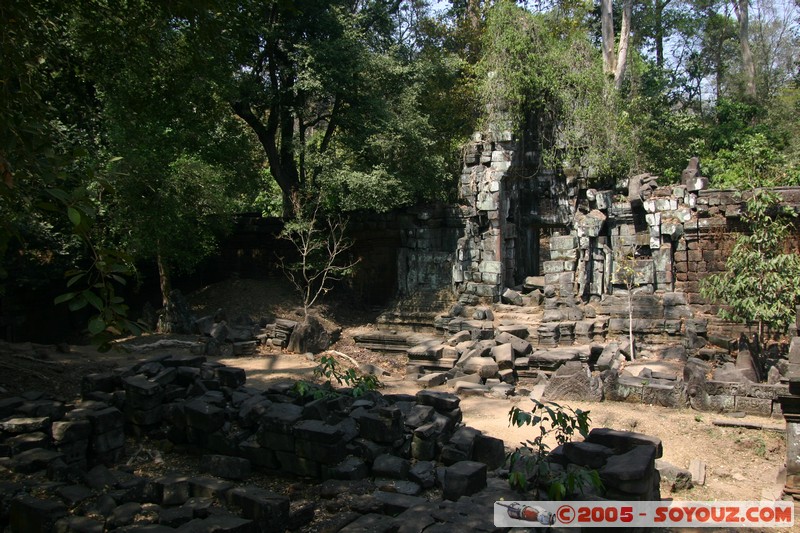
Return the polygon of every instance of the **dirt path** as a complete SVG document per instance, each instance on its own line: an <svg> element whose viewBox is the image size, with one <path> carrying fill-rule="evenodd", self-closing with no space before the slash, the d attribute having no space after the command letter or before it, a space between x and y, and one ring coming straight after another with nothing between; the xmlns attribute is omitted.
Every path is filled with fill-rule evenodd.
<svg viewBox="0 0 800 533"><path fill-rule="evenodd" d="M661 438L664 446L664 460L686 469L692 459L700 459L707 464L707 484L682 493L671 494L668 486L662 486L662 496L691 500L747 500L774 499L780 496L786 452L783 420L751 417L745 419L770 424L776 431L716 427L712 423L717 414L611 402L595 403L569 402L570 407L590 411L592 427L603 427L640 432ZM166 349L139 355L122 353L100 354L90 348L74 348L68 353L42 349L24 350L25 346L14 346L13 353L6 344L5 362L13 366L0 375L0 386L11 392L18 388L46 390L67 398L76 398L79 392L80 379L84 374L106 370L118 365L127 365L162 353L182 353L182 349ZM508 427L508 413L513 405L529 410L533 405L527 398L499 399L480 396L463 398L461 403L465 423L504 440L510 449L533 436L533 428ZM303 379L312 380L315 362L303 355L275 353L256 357L219 359L223 364L245 368L249 386L264 387L270 382ZM381 355L354 348L348 344L336 346L359 361L378 365L389 370L393 375L382 378L386 386L383 393L417 393L414 384L402 379L403 357Z"/></svg>
<svg viewBox="0 0 800 533"><path fill-rule="evenodd" d="M707 464L706 484L686 491L672 494L667 484L662 484L662 497L697 501L706 500L744 501L779 498L783 483L783 469L786 451L783 421L749 416L744 419L769 424L775 431L717 427L712 424L712 420L722 417L709 413L621 403L566 402L571 408L590 411L591 427L603 427L643 433L661 438L664 446L664 460L686 469L692 459L700 459ZM503 440L511 448L534 436L533 428L510 427L508 421L509 410L515 405L528 410L534 405L526 398L501 399L472 396L461 400L465 423ZM283 354L275 356L221 360L225 364L241 367L247 371L249 385L259 387L276 380L312 378L314 364L303 356ZM414 394L418 389L410 382L390 377L384 379L384 393L401 393Z"/></svg>

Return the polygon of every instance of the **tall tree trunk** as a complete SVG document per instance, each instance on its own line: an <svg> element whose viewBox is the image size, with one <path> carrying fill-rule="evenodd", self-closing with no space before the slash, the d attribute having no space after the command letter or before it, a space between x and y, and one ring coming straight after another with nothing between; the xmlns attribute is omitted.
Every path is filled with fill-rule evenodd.
<svg viewBox="0 0 800 533"><path fill-rule="evenodd" d="M171 278L169 268L160 252L157 252L157 263L159 274L159 281L162 298L162 306L166 308L169 303L169 297L171 290Z"/></svg>
<svg viewBox="0 0 800 533"><path fill-rule="evenodd" d="M738 22L740 47L745 87L745 95L754 99L756 96L755 71L755 64L749 42L749 0L734 0L733 5Z"/></svg>
<svg viewBox="0 0 800 533"><path fill-rule="evenodd" d="M280 149L277 137L279 123L280 107L276 105L272 106L266 124L254 113L249 103L242 101L237 101L232 104L233 111L247 123L255 133L267 156L271 174L281 189L283 196L283 212L284 218L290 217L292 213L291 196L299 187L299 175L293 159L293 151ZM286 131L286 125L284 120L281 135ZM289 135L290 143L292 140L291 135Z"/></svg>
<svg viewBox="0 0 800 533"><path fill-rule="evenodd" d="M603 63L603 70L606 75L611 75L615 74L616 70L615 36L613 22L613 5L612 0L601 0L600 4L601 10L601 32Z"/></svg>
<svg viewBox="0 0 800 533"><path fill-rule="evenodd" d="M620 35L619 51L614 72L614 78L615 86L617 90L621 89L622 84L626 67L628 49L630 40L631 30L632 6L633 0L625 0L623 7Z"/></svg>
<svg viewBox="0 0 800 533"><path fill-rule="evenodd" d="M664 64L664 47L663 43L664 37L663 14L665 9L671 0L654 0L654 35L656 54L656 63L659 68L663 68Z"/></svg>
<svg viewBox="0 0 800 533"><path fill-rule="evenodd" d="M629 307L629 347L631 359L632 361L635 360L635 351L633 331L633 319L632 296L632 289L629 289L628 299L629 299L628 305Z"/></svg>

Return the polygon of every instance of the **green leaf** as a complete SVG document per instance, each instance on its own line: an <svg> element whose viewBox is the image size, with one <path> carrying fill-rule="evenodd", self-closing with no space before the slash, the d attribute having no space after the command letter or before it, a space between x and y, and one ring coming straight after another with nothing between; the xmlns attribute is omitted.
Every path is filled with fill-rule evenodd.
<svg viewBox="0 0 800 533"><path fill-rule="evenodd" d="M54 299L54 305L57 305L71 300L76 296L76 292L70 292L68 293L62 294L58 296Z"/></svg>
<svg viewBox="0 0 800 533"><path fill-rule="evenodd" d="M104 306L103 301L93 292L89 290L86 290L81 293L87 301L89 303L97 310L102 310Z"/></svg>
<svg viewBox="0 0 800 533"><path fill-rule="evenodd" d="M60 189L48 189L48 193L60 201L67 204L70 200L69 195L64 191Z"/></svg>
<svg viewBox="0 0 800 533"><path fill-rule="evenodd" d="M75 227L79 226L81 222L81 214L78 210L73 207L68 207L67 212L70 220Z"/></svg>
<svg viewBox="0 0 800 533"><path fill-rule="evenodd" d="M70 278L67 282L67 287L71 287L72 286L86 276L85 272L74 276Z"/></svg>
<svg viewBox="0 0 800 533"><path fill-rule="evenodd" d="M69 302L69 307L70 311L77 311L84 308L88 303L86 299L83 294L79 294Z"/></svg>
<svg viewBox="0 0 800 533"><path fill-rule="evenodd" d="M105 321L100 317L98 316L91 319L88 324L88 329L91 335L96 335L105 330L106 326Z"/></svg>

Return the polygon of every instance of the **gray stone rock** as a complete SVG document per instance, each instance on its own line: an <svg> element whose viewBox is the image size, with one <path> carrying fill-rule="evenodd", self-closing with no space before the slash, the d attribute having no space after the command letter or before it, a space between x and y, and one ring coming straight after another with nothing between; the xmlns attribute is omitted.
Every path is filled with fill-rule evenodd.
<svg viewBox="0 0 800 533"><path fill-rule="evenodd" d="M490 357L472 357L465 362L463 366L465 372L470 373L476 373L483 378L487 378L494 377L499 370L498 363Z"/></svg>
<svg viewBox="0 0 800 533"><path fill-rule="evenodd" d="M395 531L397 527L396 520L392 517L381 514L373 513L362 515L338 530L341 533L389 533Z"/></svg>
<svg viewBox="0 0 800 533"><path fill-rule="evenodd" d="M20 495L11 500L8 517L10 525L10 531L23 533L50 533L54 530L56 522L67 514L67 510L62 502L50 499L40 499L27 495Z"/></svg>
<svg viewBox="0 0 800 533"><path fill-rule="evenodd" d="M532 347L531 343L517 336L507 332L500 332L494 339L500 344L510 344L514 352L515 356L520 357L528 356L532 351ZM527 328L526 333L527 335Z"/></svg>
<svg viewBox="0 0 800 533"><path fill-rule="evenodd" d="M327 329L320 320L313 316L308 316L305 322L295 327L291 334L287 348L290 351L297 353L318 353L323 351L330 347L333 342L338 339L341 330L337 328L330 330Z"/></svg>
<svg viewBox="0 0 800 533"><path fill-rule="evenodd" d="M251 465L249 460L241 457L236 457L225 455L205 455L202 459L202 466L210 475L232 480L239 480L244 479L250 475L251 471Z"/></svg>
<svg viewBox="0 0 800 533"><path fill-rule="evenodd" d="M729 362L722 365L722 366L715 369L713 373L713 380L716 381L727 382L748 383L752 382L750 378L746 376L744 372L740 369L735 367L735 364Z"/></svg>
<svg viewBox="0 0 800 533"><path fill-rule="evenodd" d="M655 458L660 458L663 453L663 447L661 439L643 434L632 432L622 431L605 428L594 428L590 432L585 442L600 444L613 449L617 452L626 452L638 445L650 445L655 447L656 451Z"/></svg>
<svg viewBox="0 0 800 533"><path fill-rule="evenodd" d="M377 457L373 463L372 468L372 475L394 479L407 479L411 464L408 460L389 454L384 454Z"/></svg>
<svg viewBox="0 0 800 533"><path fill-rule="evenodd" d="M446 468L444 472L444 479L442 480L443 498L454 501L463 496L469 496L478 492L487 486L487 464L471 461L460 461Z"/></svg>
<svg viewBox="0 0 800 533"><path fill-rule="evenodd" d="M142 506L137 502L130 502L117 506L111 513L107 520L107 524L111 529L118 528L132 524L138 515L142 510Z"/></svg>
<svg viewBox="0 0 800 533"><path fill-rule="evenodd" d="M432 418L435 411L433 407L424 405L415 405L405 416L404 422L406 426L412 429L415 429L429 422Z"/></svg>
<svg viewBox="0 0 800 533"><path fill-rule="evenodd" d="M605 446L588 442L566 442L562 448L562 452L570 462L575 464L593 469L598 469L605 465L608 458L614 454L614 450Z"/></svg>
<svg viewBox="0 0 800 533"><path fill-rule="evenodd" d="M180 506L175 508L160 509L158 515L159 524L165 526L172 528L177 528L189 522L195 518L193 508L189 506Z"/></svg>
<svg viewBox="0 0 800 533"><path fill-rule="evenodd" d="M72 516L70 517L62 518L55 523L55 533L103 533L105 529L104 527L104 523L84 516Z"/></svg>
<svg viewBox="0 0 800 533"><path fill-rule="evenodd" d="M422 497L416 496L412 496L382 491L377 491L373 494L383 505L383 513L391 515L396 515L410 508L418 505L427 503L427 500Z"/></svg>
<svg viewBox="0 0 800 533"><path fill-rule="evenodd" d="M425 391L419 391L416 395L417 402L422 405L427 405L433 407L436 411L443 412L450 411L457 408L460 402L460 398L453 394L443 392L423 390Z"/></svg>
<svg viewBox="0 0 800 533"><path fill-rule="evenodd" d="M196 518L178 527L176 531L183 533L249 533L253 531L258 531L255 521L239 517L229 513L217 513L204 518Z"/></svg>
<svg viewBox="0 0 800 533"><path fill-rule="evenodd" d="M328 470L330 477L341 480L358 480L365 479L369 474L369 467L362 458L351 456L349 456L341 462Z"/></svg>
<svg viewBox="0 0 800 533"><path fill-rule="evenodd" d="M502 302L511 305L521 306L523 304L523 300L522 295L512 289L508 288L502 293Z"/></svg>
<svg viewBox="0 0 800 533"><path fill-rule="evenodd" d="M600 401L603 397L603 385L599 376L592 376L587 365L573 360L563 365L553 374L545 387L542 395L542 399L556 400Z"/></svg>
<svg viewBox="0 0 800 533"><path fill-rule="evenodd" d="M433 487L435 483L435 470L436 464L432 461L418 461L409 469L409 479L414 482L427 489Z"/></svg>
<svg viewBox="0 0 800 533"><path fill-rule="evenodd" d="M198 498L211 500L215 500L219 502L226 502L226 493L235 486L233 482L211 477L193 477L188 479L189 491L192 498Z"/></svg>
<svg viewBox="0 0 800 533"><path fill-rule="evenodd" d="M50 464L59 459L63 459L64 455L59 452L42 448L34 448L21 452L14 456L11 462L11 468L18 473L32 473L46 469Z"/></svg>
<svg viewBox="0 0 800 533"><path fill-rule="evenodd" d="M357 417L360 437L381 444L390 444L402 437L404 427L402 417L398 409L398 417L388 416L384 416L379 412L370 412Z"/></svg>
<svg viewBox="0 0 800 533"><path fill-rule="evenodd" d="M503 440L493 437L481 434L475 438L472 450L472 460L486 464L489 471L502 467L505 462L505 446Z"/></svg>
<svg viewBox="0 0 800 533"><path fill-rule="evenodd" d="M651 473L654 468L654 462L656 458L656 447L649 444L637 445L627 452L609 457L605 465L599 472L603 481L616 486L621 482L641 480L647 478Z"/></svg>
<svg viewBox="0 0 800 533"><path fill-rule="evenodd" d="M189 477L181 474L169 474L158 478L153 481L153 485L155 489L157 497L161 504L166 505L180 505L185 503L191 495L190 490Z"/></svg>
<svg viewBox="0 0 800 533"><path fill-rule="evenodd" d="M379 478L375 480L375 485L378 490L413 496L417 496L422 492L422 488L419 484L409 480L387 479Z"/></svg>
<svg viewBox="0 0 800 533"><path fill-rule="evenodd" d="M690 471L676 466L662 459L656 459L655 464L656 468L659 472L662 480L666 480L672 484L671 489L674 492L692 489L692 475Z"/></svg>
<svg viewBox="0 0 800 533"><path fill-rule="evenodd" d="M259 530L268 533L276 533L283 532L288 525L290 504L289 498L255 486L245 486L230 490L227 494L227 500L229 504L237 506L242 509L242 517L253 520Z"/></svg>
<svg viewBox="0 0 800 533"><path fill-rule="evenodd" d="M435 387L444 384L447 380L447 374L444 372L436 372L432 373L423 375L417 379L417 383L420 387L425 388Z"/></svg>
<svg viewBox="0 0 800 533"><path fill-rule="evenodd" d="M56 492L61 499L69 506L73 506L89 498L92 494L91 490L87 487L83 485L70 485L68 486L60 487Z"/></svg>
<svg viewBox="0 0 800 533"><path fill-rule="evenodd" d="M0 430L10 434L16 434L27 433L37 431L48 431L51 424L51 419L48 417L15 417L7 420L0 421Z"/></svg>
<svg viewBox="0 0 800 533"><path fill-rule="evenodd" d="M495 360L500 370L511 369L514 367L514 351L512 345L510 344L502 344L494 347L491 351L492 358Z"/></svg>
<svg viewBox="0 0 800 533"><path fill-rule="evenodd" d="M188 426L207 433L211 433L221 428L225 421L225 410L199 398L195 398L186 402L184 406L185 419Z"/></svg>

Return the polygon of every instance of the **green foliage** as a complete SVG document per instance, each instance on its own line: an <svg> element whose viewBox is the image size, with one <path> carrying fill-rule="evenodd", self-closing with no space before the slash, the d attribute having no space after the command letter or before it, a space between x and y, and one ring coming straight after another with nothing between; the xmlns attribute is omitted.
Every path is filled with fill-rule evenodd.
<svg viewBox="0 0 800 533"><path fill-rule="evenodd" d="M282 194L280 188L267 168L262 171L262 178L258 192L250 205L243 206L244 211L250 211L254 210L261 213L262 217L281 217L283 208L282 201Z"/></svg>
<svg viewBox="0 0 800 533"><path fill-rule="evenodd" d="M232 225L233 202L225 192L225 185L232 177L223 169L191 156L180 156L163 169L154 169L148 160L122 161L120 172L114 182L115 190L109 216L114 223L114 233L135 258L152 260L158 256L169 265L179 271L187 272L216 249L216 242Z"/></svg>
<svg viewBox="0 0 800 533"><path fill-rule="evenodd" d="M85 308L92 310L87 327L92 343L98 345L101 351L109 350L111 340L120 335L127 334L139 335L144 328L143 324L134 321L128 318L129 307L118 293L135 274L132 258L120 250L103 246L95 234L97 230L97 209L86 191L75 190L71 195L60 189L55 188L48 191L53 198L64 205L74 234L78 237L88 251L88 256L91 260L86 267L70 269L65 272L66 286L69 291L58 296L54 301L55 305L66 303L71 311L78 312Z"/></svg>
<svg viewBox="0 0 800 533"><path fill-rule="evenodd" d="M583 493L586 485L602 490L602 484L597 471L585 468L571 468L566 470L556 467L546 459L549 447L544 440L551 437L560 445L570 442L576 434L586 438L589 432L589 412L560 405L553 402L541 402L534 400L534 407L529 413L514 406L509 412L509 426L536 426L539 432L533 440L529 440L509 455L510 469L509 483L515 490L526 491L532 486L541 485L547 489L549 497L553 500L562 500L568 496Z"/></svg>
<svg viewBox="0 0 800 533"><path fill-rule="evenodd" d="M702 116L689 105L681 105L680 96L674 93L679 86L675 80L668 77L667 73L639 54L633 53L630 58L628 70L629 78L627 102L623 106L630 116L630 122L634 125L635 153L635 168L663 177L667 183L672 183L680 180L681 173L690 158L699 154L704 145L703 137L704 127Z"/></svg>
<svg viewBox="0 0 800 533"><path fill-rule="evenodd" d="M253 204L259 178L255 144L248 129L235 118L213 79L220 62L207 55L203 46L205 25L200 23L207 14L202 6L156 5L134 0L109 13L93 1L81 5L79 22L74 28L75 54L80 58L97 91L96 97L102 119L103 148L119 157L109 177L113 189L98 199L107 246L122 247L136 262L158 261L164 302L168 297L171 274L189 272L202 260L216 250L216 241L232 227L232 213ZM82 23L97 17L96 24ZM98 42L106 43L104 47L90 46Z"/></svg>
<svg viewBox="0 0 800 533"><path fill-rule="evenodd" d="M800 185L800 165L790 163L785 154L776 149L774 143L769 141L765 135L759 132L744 138L731 149L723 149L717 152L713 158L704 160L704 172L709 175L714 186L720 188L752 189L758 187L793 186Z"/></svg>
<svg viewBox="0 0 800 533"><path fill-rule="evenodd" d="M747 201L743 219L748 225L751 233L738 236L726 264L725 272L709 276L701 281L701 293L703 297L725 305L718 314L726 320L757 322L762 330L765 325L777 332L785 332L795 321L796 305L800 296L800 255L786 249L787 239L794 228L793 224L796 214L789 207L780 207L780 197L769 191L755 190Z"/></svg>
<svg viewBox="0 0 800 533"><path fill-rule="evenodd" d="M333 356L322 356L319 363L314 370L314 375L318 378L327 378L321 386L302 380L295 383L294 390L301 396L312 395L315 399L340 396L341 392L334 388L331 380L335 380L338 385L347 387L349 394L356 398L363 396L367 392L374 391L383 386L378 377L370 374L360 374L354 369L341 370Z"/></svg>
<svg viewBox="0 0 800 533"><path fill-rule="evenodd" d="M351 368L344 371L340 369L334 357L330 356L321 357L319 365L315 368L314 372L317 377L325 377L329 383L334 378L338 384L350 388L351 392L354 397L360 397L365 393L383 387L377 376L370 374L359 374L356 370Z"/></svg>
<svg viewBox="0 0 800 533"><path fill-rule="evenodd" d="M93 182L98 190L108 190L108 183L96 172L89 153L93 150L96 160L104 159L93 136L97 115L95 103L72 53L70 32L75 14L72 4L34 3L13 1L0 5L0 17L7 25L1 35L3 68L0 92L0 210L3 214L0 230L0 295L4 292L3 280L9 267L26 274L15 276L15 290L23 292L39 285L56 270L66 278L67 292L57 297L55 303L67 303L72 311L91 309L87 329L93 341L106 349L111 335L140 332L140 326L127 318L128 309L118 293L132 275L131 262L124 252L103 242L95 194L88 185Z"/></svg>
<svg viewBox="0 0 800 533"><path fill-rule="evenodd" d="M361 76L368 76L361 91L366 95L357 104L341 112L336 133L327 151L312 153L309 146L308 161L318 167L318 183L331 208L346 211L367 210L383 212L420 201L446 201L453 200L461 145L471 132L473 125L469 115L465 115L472 107L467 95L456 91L460 63L451 57L425 54L409 59L399 49L368 57Z"/></svg>
<svg viewBox="0 0 800 533"><path fill-rule="evenodd" d="M456 137L464 138L470 133L463 118L470 106L457 107L462 99L454 98L460 65L451 55L428 51L422 29L427 16L422 4L407 5L381 0L370 0L357 5L339 0L265 5L261 2L242 2L238 9L222 13L216 20L227 32L224 39L213 39L207 44L218 56L230 58L226 79L220 82L229 92L235 111L257 134L272 174L284 194L284 212L289 213L290 197L297 192L314 195L321 191L329 205L348 211L363 209L384 211L417 201L451 199L458 154ZM420 19L412 27L402 19L411 13Z"/></svg>
<svg viewBox="0 0 800 533"><path fill-rule="evenodd" d="M512 2L504 0L495 4L489 12L485 35L484 54L477 68L478 75L483 81L481 96L487 107L488 129L492 131L515 130L532 114L539 121L538 131L542 152L542 161L546 168L568 168L586 170L590 176L602 180L628 176L633 164L632 127L616 93L603 73L600 55L587 38L585 32L565 23L557 11L533 15Z"/></svg>

